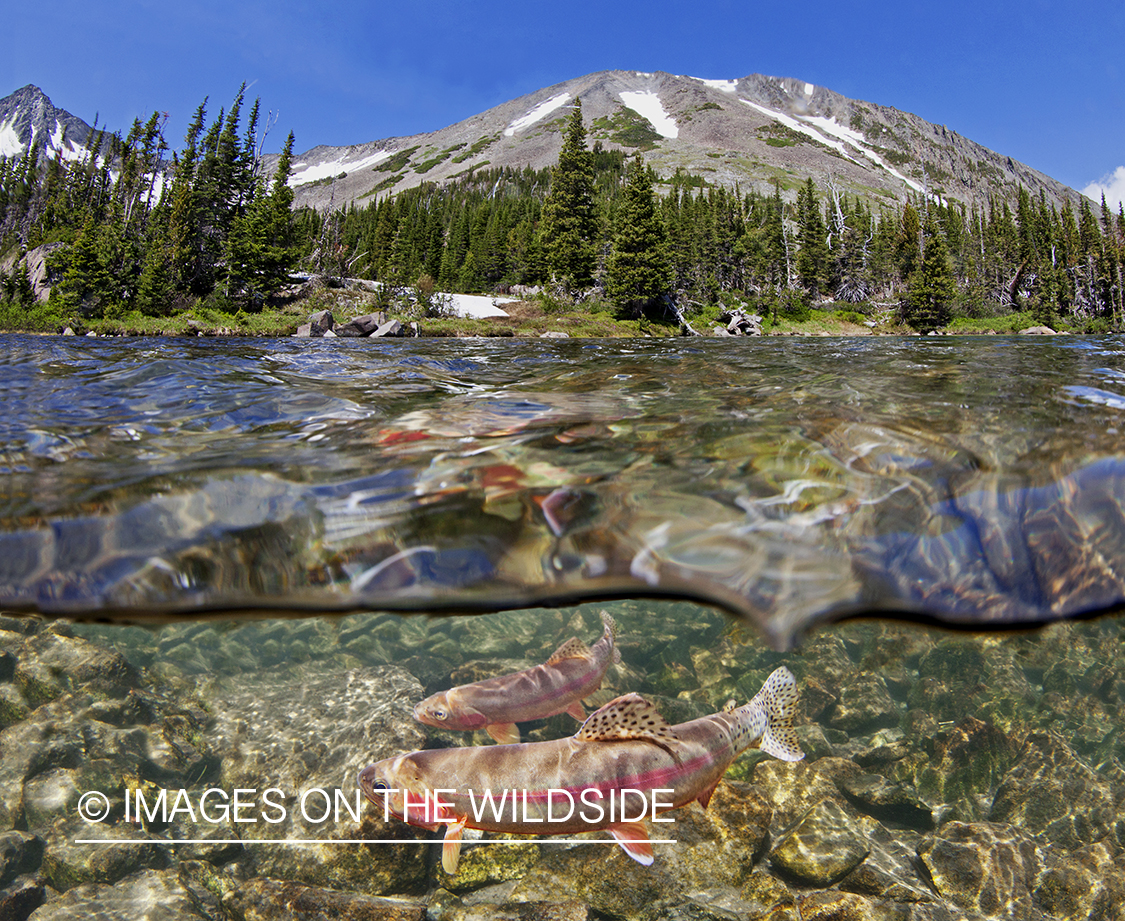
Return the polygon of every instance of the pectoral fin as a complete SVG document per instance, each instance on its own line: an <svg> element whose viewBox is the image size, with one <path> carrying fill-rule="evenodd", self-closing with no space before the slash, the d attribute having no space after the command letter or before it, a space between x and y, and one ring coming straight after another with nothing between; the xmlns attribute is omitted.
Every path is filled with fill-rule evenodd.
<svg viewBox="0 0 1125 921"><path fill-rule="evenodd" d="M466 818L462 818L455 822L448 823L442 850L442 867L448 875L455 875L458 869L462 839Z"/></svg>
<svg viewBox="0 0 1125 921"><path fill-rule="evenodd" d="M520 733L516 724L510 722L508 723L497 723L486 726L486 731L498 744L515 744L520 742Z"/></svg>
<svg viewBox="0 0 1125 921"><path fill-rule="evenodd" d="M587 715L581 701L574 701L571 705L567 707L565 712L581 722L586 720Z"/></svg>
<svg viewBox="0 0 1125 921"><path fill-rule="evenodd" d="M704 790L696 799L705 810L708 806L710 801L718 785L719 781L715 781L717 782Z"/></svg>
<svg viewBox="0 0 1125 921"><path fill-rule="evenodd" d="M616 841L629 856L644 866L650 866L654 861L654 854L647 830L641 822L625 822L608 826L608 830Z"/></svg>

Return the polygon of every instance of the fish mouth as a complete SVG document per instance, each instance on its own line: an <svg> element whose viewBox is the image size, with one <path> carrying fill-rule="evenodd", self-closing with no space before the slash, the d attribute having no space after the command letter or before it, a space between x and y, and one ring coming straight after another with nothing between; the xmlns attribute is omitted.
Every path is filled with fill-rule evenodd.
<svg viewBox="0 0 1125 921"><path fill-rule="evenodd" d="M376 781L376 765L372 764L361 770L358 776L358 785L366 798L374 804L379 805L383 804L382 796L385 794L385 790L376 791L374 786Z"/></svg>

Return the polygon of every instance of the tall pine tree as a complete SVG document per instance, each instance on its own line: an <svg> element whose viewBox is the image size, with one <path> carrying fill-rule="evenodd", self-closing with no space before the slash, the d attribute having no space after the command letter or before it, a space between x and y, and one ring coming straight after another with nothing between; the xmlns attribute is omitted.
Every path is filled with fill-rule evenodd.
<svg viewBox="0 0 1125 921"><path fill-rule="evenodd" d="M799 248L796 263L801 284L816 298L826 281L828 260L827 233L813 181L809 176L805 185L798 190L797 205L799 228Z"/></svg>
<svg viewBox="0 0 1125 921"><path fill-rule="evenodd" d="M255 196L246 212L235 219L228 241L227 259L228 267L228 295L245 307L260 309L265 299L276 292L286 281L295 261L295 252L292 246L291 217L292 191L288 184L291 166L294 137L291 131L278 161L269 193L261 191Z"/></svg>
<svg viewBox="0 0 1125 921"><path fill-rule="evenodd" d="M671 286L672 274L668 252L666 228L656 207L650 178L639 152L629 166L622 198L616 210L616 231L607 267L606 288L609 296L619 308L634 316L638 316L648 301L668 291Z"/></svg>
<svg viewBox="0 0 1125 921"><path fill-rule="evenodd" d="M907 323L915 329L923 333L945 326L949 320L956 291L956 286L944 237L932 212L927 216L923 231L923 252L918 266L909 279L907 295L903 303L903 316Z"/></svg>
<svg viewBox="0 0 1125 921"><path fill-rule="evenodd" d="M598 228L594 206L594 175L593 156L586 148L586 133L582 117L581 102L576 100L567 127L558 162L552 173L550 191L543 206L541 224L541 241L547 269L553 279L568 292L592 285L596 259Z"/></svg>

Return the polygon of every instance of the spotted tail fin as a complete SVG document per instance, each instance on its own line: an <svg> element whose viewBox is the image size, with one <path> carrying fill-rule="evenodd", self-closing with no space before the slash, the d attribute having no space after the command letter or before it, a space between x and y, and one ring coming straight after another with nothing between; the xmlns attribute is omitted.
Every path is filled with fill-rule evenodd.
<svg viewBox="0 0 1125 921"><path fill-rule="evenodd" d="M799 696L794 676L786 667L779 667L770 675L761 689L751 702L760 706L767 719L767 726L760 743L760 749L783 761L798 761L804 758L797 734L791 723Z"/></svg>
<svg viewBox="0 0 1125 921"><path fill-rule="evenodd" d="M613 646L613 664L621 663L621 655L620 651L616 646L616 640L618 629L614 618L604 609L600 611L600 616L604 626L603 638L608 637Z"/></svg>

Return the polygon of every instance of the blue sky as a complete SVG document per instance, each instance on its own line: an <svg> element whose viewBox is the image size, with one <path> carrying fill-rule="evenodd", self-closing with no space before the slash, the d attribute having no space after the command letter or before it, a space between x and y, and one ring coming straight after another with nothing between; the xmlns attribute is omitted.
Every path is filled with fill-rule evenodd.
<svg viewBox="0 0 1125 921"><path fill-rule="evenodd" d="M135 117L168 110L167 139L179 147L191 113L206 95L212 115L229 103L242 80L279 119L266 148L278 150L289 130L296 132L296 151L435 130L513 98L585 73L616 68L730 79L756 73L799 78L852 97L911 111L1078 188L1117 174L1110 198L1125 195L1125 8L1124 0L834 0L713 2L488 0L306 3L295 0L123 0L106 6L81 0L12 4L4 17L9 38L0 61L0 96L33 82L57 105L91 122L96 113L109 128L127 130Z"/></svg>

